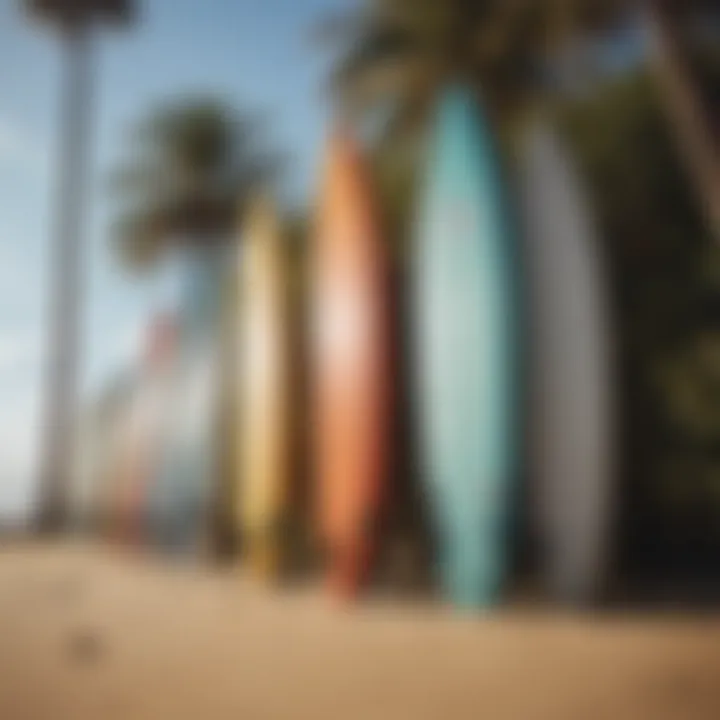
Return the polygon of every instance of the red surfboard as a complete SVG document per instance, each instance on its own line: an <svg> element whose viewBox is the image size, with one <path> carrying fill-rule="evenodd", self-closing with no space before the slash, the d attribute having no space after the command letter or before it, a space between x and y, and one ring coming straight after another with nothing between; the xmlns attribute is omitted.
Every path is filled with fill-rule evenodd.
<svg viewBox="0 0 720 720"><path fill-rule="evenodd" d="M357 146L347 132L339 130L331 135L328 146L311 259L311 376L314 412L313 454L319 526L329 561L328 575L331 586L339 595L353 596L365 579L373 550L376 524L388 473L392 402L390 382L391 360L389 322L390 311L387 250L381 236L378 212L372 196L369 175Z"/></svg>

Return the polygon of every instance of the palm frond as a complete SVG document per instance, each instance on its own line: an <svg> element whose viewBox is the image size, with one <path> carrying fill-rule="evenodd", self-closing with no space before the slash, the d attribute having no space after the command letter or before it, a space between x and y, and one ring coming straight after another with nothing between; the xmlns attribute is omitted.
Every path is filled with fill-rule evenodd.
<svg viewBox="0 0 720 720"><path fill-rule="evenodd" d="M284 166L284 156L274 150L266 137L267 120L257 113L239 113L214 98L200 98L164 104L133 127L129 137L131 151L110 177L110 186L123 210L114 232L117 242L126 244L128 252L123 255L131 264L144 263L162 254L167 245L183 237L193 237L197 243L229 235L235 224L237 208L255 188L276 181Z"/></svg>
<svg viewBox="0 0 720 720"><path fill-rule="evenodd" d="M134 0L25 0L24 4L28 12L42 19L61 25L73 24L78 22L99 21L117 25L127 25L134 21L137 10Z"/></svg>

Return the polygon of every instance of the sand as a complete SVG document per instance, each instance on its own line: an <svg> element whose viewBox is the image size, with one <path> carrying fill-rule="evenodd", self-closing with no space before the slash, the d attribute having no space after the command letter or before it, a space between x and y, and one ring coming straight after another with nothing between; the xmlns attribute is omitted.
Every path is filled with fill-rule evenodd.
<svg viewBox="0 0 720 720"><path fill-rule="evenodd" d="M611 720L720 719L720 618L659 615L562 615L545 610L507 609L482 616L460 616L443 607L396 601L373 601L349 608L334 606L317 587L272 593L236 572L170 567L154 560L83 546L0 548L0 720L224 719L375 720L515 720Z"/></svg>

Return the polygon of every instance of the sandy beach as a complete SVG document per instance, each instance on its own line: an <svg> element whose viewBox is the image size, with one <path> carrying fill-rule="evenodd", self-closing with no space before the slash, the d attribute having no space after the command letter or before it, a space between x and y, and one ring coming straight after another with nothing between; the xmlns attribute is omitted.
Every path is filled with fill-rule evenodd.
<svg viewBox="0 0 720 720"><path fill-rule="evenodd" d="M720 716L720 622L712 617L653 615L558 615L545 610L506 609L484 616L461 617L444 607L378 599L345 609L332 605L317 587L272 593L235 571L171 567L154 560L86 546L36 547L0 547L0 716L1 720L230 719L295 718L313 720L474 720L478 719L625 720L678 718L714 720Z"/></svg>

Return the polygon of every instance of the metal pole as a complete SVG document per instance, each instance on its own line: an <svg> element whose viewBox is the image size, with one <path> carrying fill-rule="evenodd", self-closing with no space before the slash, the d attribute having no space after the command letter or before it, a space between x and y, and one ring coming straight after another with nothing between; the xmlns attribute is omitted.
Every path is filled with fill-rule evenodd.
<svg viewBox="0 0 720 720"><path fill-rule="evenodd" d="M62 39L65 56L63 64L64 77L61 92L59 162L56 193L56 234L49 253L49 306L47 311L45 391L41 446L39 526L45 532L61 531L66 519L68 498L74 465L78 398L77 394L81 340L80 316L83 296L84 260L83 224L91 95L90 29L86 23L79 22L65 27Z"/></svg>

